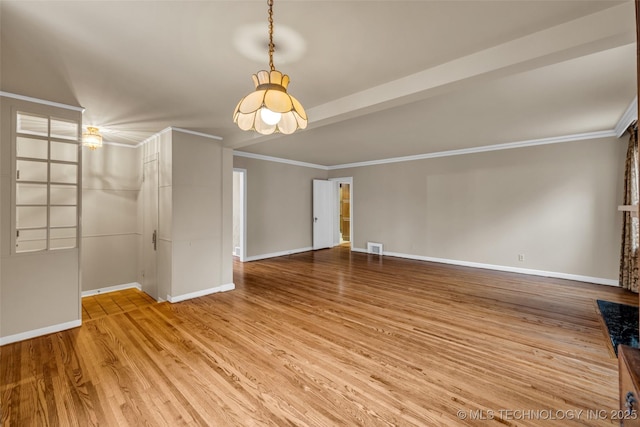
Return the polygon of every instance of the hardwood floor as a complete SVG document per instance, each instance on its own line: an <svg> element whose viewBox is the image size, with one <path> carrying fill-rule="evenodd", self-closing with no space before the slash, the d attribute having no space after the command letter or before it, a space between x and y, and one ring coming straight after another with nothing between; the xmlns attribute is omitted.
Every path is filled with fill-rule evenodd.
<svg viewBox="0 0 640 427"><path fill-rule="evenodd" d="M610 354L594 300L598 299L637 304L637 295L606 286L352 253L344 247L235 265L236 290L175 304L154 304L84 322L83 327L1 347L0 360L2 426L88 425L335 426L352 425L375 426L537 425L550 426L617 426L617 361Z"/></svg>
<svg viewBox="0 0 640 427"><path fill-rule="evenodd" d="M128 311L155 303L155 300L145 293L135 288L131 288L116 292L112 292L108 293L85 297L82 299L83 317L83 321L94 319L112 314L116 314Z"/></svg>

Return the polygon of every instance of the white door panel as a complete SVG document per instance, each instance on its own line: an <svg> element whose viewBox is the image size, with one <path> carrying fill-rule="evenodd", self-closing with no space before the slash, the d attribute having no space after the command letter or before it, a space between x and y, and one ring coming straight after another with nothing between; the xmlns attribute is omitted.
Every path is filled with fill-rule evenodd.
<svg viewBox="0 0 640 427"><path fill-rule="evenodd" d="M313 180L313 250L325 248L329 248L334 246L334 229L335 205L337 196L336 191L336 182L321 180Z"/></svg>

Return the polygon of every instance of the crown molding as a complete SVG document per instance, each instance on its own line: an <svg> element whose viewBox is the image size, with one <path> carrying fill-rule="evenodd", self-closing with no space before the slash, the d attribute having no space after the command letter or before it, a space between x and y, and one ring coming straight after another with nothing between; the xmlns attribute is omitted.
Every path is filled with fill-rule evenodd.
<svg viewBox="0 0 640 427"><path fill-rule="evenodd" d="M170 127L168 127L150 136L141 142L135 145L136 146L133 147L138 148L144 145L149 142L153 139L160 136L165 133L169 132L173 129Z"/></svg>
<svg viewBox="0 0 640 427"><path fill-rule="evenodd" d="M152 135L133 147L137 148L142 146L149 142L150 140L159 136L167 132L173 131L199 136L221 141L223 138L219 136L208 134L181 128L175 127L168 127Z"/></svg>
<svg viewBox="0 0 640 427"><path fill-rule="evenodd" d="M430 153L419 155L407 156L377 160L364 162L360 162L330 166L327 169L334 170L384 164L436 158L503 150L510 149L577 141L617 136L614 130L601 131L568 135L507 143L453 150Z"/></svg>
<svg viewBox="0 0 640 427"><path fill-rule="evenodd" d="M223 140L223 138L219 136L204 133L176 127L170 127L171 130L183 133L199 136L208 138L221 141Z"/></svg>
<svg viewBox="0 0 640 427"><path fill-rule="evenodd" d="M298 166L323 170L330 170L331 167L310 163L292 160L269 156L233 150L233 155L235 156L268 161Z"/></svg>
<svg viewBox="0 0 640 427"><path fill-rule="evenodd" d="M86 109L84 107L68 105L51 101L44 100L37 98L10 93L8 92L0 91L0 96L34 103L60 108L76 111L83 113Z"/></svg>
<svg viewBox="0 0 640 427"><path fill-rule="evenodd" d="M114 146L133 149L139 147L139 144L135 145L129 144L120 143L105 141L103 139L103 145Z"/></svg>
<svg viewBox="0 0 640 427"><path fill-rule="evenodd" d="M603 138L617 136L616 130L599 131L545 138L498 144L462 149L452 150L409 156L391 158L369 161L327 166L304 162L257 154L239 151L234 150L233 155L236 156L287 164L325 170L335 170L411 161L443 157L503 150L509 149L561 143Z"/></svg>
<svg viewBox="0 0 640 427"><path fill-rule="evenodd" d="M617 137L621 137L626 131L633 121L636 121L638 117L638 98L639 97L635 96L620 119L616 125L614 129Z"/></svg>

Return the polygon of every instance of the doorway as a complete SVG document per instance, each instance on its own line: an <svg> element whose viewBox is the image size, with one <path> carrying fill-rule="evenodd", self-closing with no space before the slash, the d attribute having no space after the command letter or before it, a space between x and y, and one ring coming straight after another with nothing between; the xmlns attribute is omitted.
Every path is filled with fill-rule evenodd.
<svg viewBox="0 0 640 427"><path fill-rule="evenodd" d="M244 262L246 258L246 197L246 169L234 168L233 173L233 256L238 257L241 262Z"/></svg>
<svg viewBox="0 0 640 427"><path fill-rule="evenodd" d="M339 222L340 244L343 245L345 244L350 245L351 239L350 212L351 213L350 207L351 203L350 196L350 183L339 183Z"/></svg>
<svg viewBox="0 0 640 427"><path fill-rule="evenodd" d="M334 222L336 231L334 239L334 243L351 247L353 246L353 230L354 226L353 219L353 177L341 177L339 178L331 178L330 181L334 181L338 187L335 214L335 218Z"/></svg>
<svg viewBox="0 0 640 427"><path fill-rule="evenodd" d="M158 164L157 156L153 156L144 162L142 191L143 197L143 228L142 239L143 243L142 247L143 257L142 290L155 300L158 300L157 254L158 232Z"/></svg>

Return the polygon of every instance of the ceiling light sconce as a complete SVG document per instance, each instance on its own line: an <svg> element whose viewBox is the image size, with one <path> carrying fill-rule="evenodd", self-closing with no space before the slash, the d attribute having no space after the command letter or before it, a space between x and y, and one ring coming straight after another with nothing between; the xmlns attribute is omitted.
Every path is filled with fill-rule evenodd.
<svg viewBox="0 0 640 427"><path fill-rule="evenodd" d="M103 143L102 142L102 138L97 127L92 127L88 126L86 132L83 132L82 137L82 144L92 150L102 147Z"/></svg>
<svg viewBox="0 0 640 427"><path fill-rule="evenodd" d="M270 71L261 70L252 76L255 87L255 91L244 97L236 106L233 116L234 122L243 130L254 130L260 134L267 135L277 132L284 134L291 134L298 129L305 129L307 125L307 117L304 109L297 99L287 93L287 87L289 83L289 77L276 70L273 63L273 55L275 48L273 41L273 0L268 0L269 28L269 59Z"/></svg>

